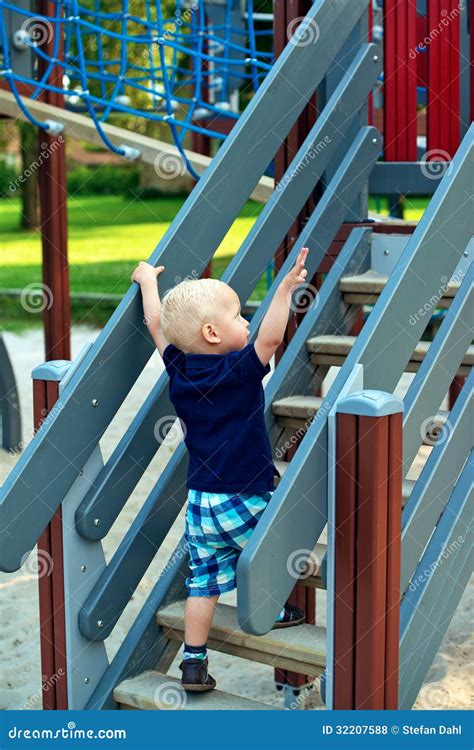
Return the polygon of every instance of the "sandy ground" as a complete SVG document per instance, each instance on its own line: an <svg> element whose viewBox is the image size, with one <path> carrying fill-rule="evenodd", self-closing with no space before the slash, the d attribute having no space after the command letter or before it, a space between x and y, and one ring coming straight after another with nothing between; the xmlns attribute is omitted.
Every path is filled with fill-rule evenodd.
<svg viewBox="0 0 474 750"><path fill-rule="evenodd" d="M41 674L38 619L38 588L34 570L35 551L15 574L0 574L0 709L41 709ZM472 708L472 682L470 668L472 657L472 583L465 592L415 704L416 709ZM220 689L278 706L282 706L282 693L276 691L273 680L273 667L259 664L217 652L210 652L211 669ZM33 329L21 335L6 333L5 340L13 361L20 393L24 440L28 443L33 433L31 369L43 361L43 337L41 331ZM166 564L182 533L183 517L181 513L106 644L109 660L113 657L148 594L149 588ZM161 357L155 353L100 442L104 462L108 459L117 443L162 371ZM103 543L107 563L153 486L172 450L165 444L155 457ZM78 325L72 335L72 357L76 357L86 343L95 339L99 331ZM19 456L0 450L0 483L4 482ZM304 699L305 708L322 709L322 705L317 688ZM318 625L325 625L325 592L317 592ZM179 678L180 649L168 673ZM233 604L237 601L235 591L221 596L221 602ZM403 392L410 376L404 376L398 392ZM421 454L414 475L420 470Z"/></svg>

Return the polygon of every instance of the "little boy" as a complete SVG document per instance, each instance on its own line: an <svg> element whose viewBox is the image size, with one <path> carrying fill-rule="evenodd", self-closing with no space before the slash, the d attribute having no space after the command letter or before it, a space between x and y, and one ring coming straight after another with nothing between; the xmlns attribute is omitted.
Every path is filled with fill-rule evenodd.
<svg viewBox="0 0 474 750"><path fill-rule="evenodd" d="M141 286L145 322L162 357L169 376L169 395L181 423L189 456L185 537L189 551L190 576L186 580L185 627L181 685L188 691L206 691L215 688L216 682L208 672L207 643L210 627L219 595L236 587L236 569L239 556L272 496L276 470L264 419L264 395L262 379L270 370L270 359L282 342L288 319L292 293L297 286L304 282L307 271L304 267L309 248L302 248L294 267L281 282L262 322L254 344L248 343L249 323L242 317L238 295L227 284L215 279L185 280L167 291L160 302L156 278L164 271L163 265L156 268L141 261L130 277ZM287 627L301 624L306 616L302 609L286 603L273 627Z"/></svg>

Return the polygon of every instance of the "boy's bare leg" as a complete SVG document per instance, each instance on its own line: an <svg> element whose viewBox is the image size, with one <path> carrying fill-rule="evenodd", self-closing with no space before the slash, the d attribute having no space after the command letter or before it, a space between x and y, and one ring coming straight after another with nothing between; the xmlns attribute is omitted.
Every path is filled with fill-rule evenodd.
<svg viewBox="0 0 474 750"><path fill-rule="evenodd" d="M186 599L184 616L185 620L185 643L191 646L200 646L207 642L208 636L219 594L209 597L193 596Z"/></svg>

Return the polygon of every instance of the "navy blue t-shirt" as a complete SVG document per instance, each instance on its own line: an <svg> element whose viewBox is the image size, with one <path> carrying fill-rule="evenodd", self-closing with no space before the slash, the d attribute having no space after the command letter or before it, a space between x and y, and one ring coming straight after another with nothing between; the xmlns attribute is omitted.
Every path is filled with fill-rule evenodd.
<svg viewBox="0 0 474 750"><path fill-rule="evenodd" d="M182 424L189 457L187 488L208 492L255 494L274 490L274 475L280 475L273 462L272 453L264 418L264 393L262 379L270 370L270 364L262 365L252 342L241 350L222 354L184 353L170 343L163 352L163 360L170 379L169 388L170 399Z"/></svg>

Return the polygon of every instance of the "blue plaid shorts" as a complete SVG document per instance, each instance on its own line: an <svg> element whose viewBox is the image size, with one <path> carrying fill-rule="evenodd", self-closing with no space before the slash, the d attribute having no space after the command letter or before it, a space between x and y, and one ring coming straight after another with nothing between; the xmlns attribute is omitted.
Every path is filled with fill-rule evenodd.
<svg viewBox="0 0 474 750"><path fill-rule="evenodd" d="M206 492L190 489L188 493L188 501L185 520L185 537L189 553L189 563L190 575L186 579L187 596L212 596L234 589L236 585L236 569L239 556L245 546L273 493L269 491L261 494L231 494Z"/></svg>

